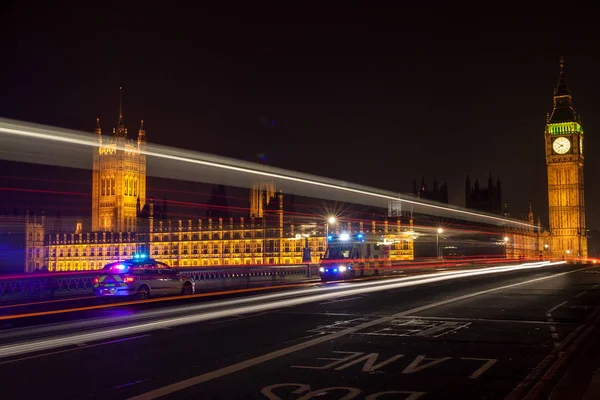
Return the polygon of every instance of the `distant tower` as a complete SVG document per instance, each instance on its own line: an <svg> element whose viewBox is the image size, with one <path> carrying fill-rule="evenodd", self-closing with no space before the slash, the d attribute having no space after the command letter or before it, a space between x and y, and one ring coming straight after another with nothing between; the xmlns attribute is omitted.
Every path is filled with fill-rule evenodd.
<svg viewBox="0 0 600 400"><path fill-rule="evenodd" d="M533 215L532 204L530 200L529 207L528 218L528 222L530 225L534 225L535 224L534 213Z"/></svg>
<svg viewBox="0 0 600 400"><path fill-rule="evenodd" d="M572 97L565 82L564 61L561 57L558 84L554 91L553 110L547 118L545 130L545 148L548 177L549 224L552 241L550 250L554 257L566 258L573 257L587 257L587 237L585 217L584 186L584 166L583 145L584 133L579 116L577 115L572 103Z"/></svg>
<svg viewBox="0 0 600 400"><path fill-rule="evenodd" d="M99 119L97 119L95 132L98 136L99 147L94 150L92 185L92 231L124 232L134 232L136 228L136 219L138 212L138 203L143 207L146 202L146 155L141 153L145 151L146 141L146 133L142 120L136 141L128 138L123 116L122 97L122 88L120 88L120 97L119 118L112 136L103 136L100 125Z"/></svg>
<svg viewBox="0 0 600 400"><path fill-rule="evenodd" d="M25 230L25 272L34 272L44 267L45 253L44 239L45 233L45 218L43 210L42 212L40 220L27 209L25 219L26 219Z"/></svg>
<svg viewBox="0 0 600 400"><path fill-rule="evenodd" d="M251 218L263 218L265 206L269 205L276 195L276 191L274 183L268 179L260 179L253 184L250 190L250 211L249 213ZM261 156L258 163L265 164L264 156Z"/></svg>

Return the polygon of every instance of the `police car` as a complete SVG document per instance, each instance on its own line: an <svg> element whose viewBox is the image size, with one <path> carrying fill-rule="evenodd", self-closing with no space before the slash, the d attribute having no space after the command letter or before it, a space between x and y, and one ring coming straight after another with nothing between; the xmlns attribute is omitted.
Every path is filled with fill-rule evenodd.
<svg viewBox="0 0 600 400"><path fill-rule="evenodd" d="M179 274L177 270L171 268L166 264L147 257L142 253L129 260L107 264L94 279L94 294L98 296L136 296L141 299L145 299L150 296L173 295L186 295L193 294L195 290L195 284L192 278Z"/></svg>

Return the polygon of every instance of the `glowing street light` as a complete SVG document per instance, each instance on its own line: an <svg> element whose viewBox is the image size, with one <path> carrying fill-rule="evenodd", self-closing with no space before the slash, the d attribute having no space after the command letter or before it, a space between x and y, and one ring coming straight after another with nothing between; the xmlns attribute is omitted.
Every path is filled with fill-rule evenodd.
<svg viewBox="0 0 600 400"><path fill-rule="evenodd" d="M437 233L440 234L444 232L444 231L441 227L437 229Z"/></svg>
<svg viewBox="0 0 600 400"><path fill-rule="evenodd" d="M329 240L329 226L330 224L334 224L338 221L337 220L335 216L332 216L328 217L326 225L326 238L328 242Z"/></svg>
<svg viewBox="0 0 600 400"><path fill-rule="evenodd" d="M505 236L503 240L504 240L505 243L509 241L509 237L507 236Z"/></svg>

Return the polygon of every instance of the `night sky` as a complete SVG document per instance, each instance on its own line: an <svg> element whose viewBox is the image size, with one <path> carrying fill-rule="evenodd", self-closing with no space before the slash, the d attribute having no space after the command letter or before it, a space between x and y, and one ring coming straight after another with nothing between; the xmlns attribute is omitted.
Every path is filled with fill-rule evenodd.
<svg viewBox="0 0 600 400"><path fill-rule="evenodd" d="M581 8L521 5L481 9L456 6L353 8L236 8L233 2L228 10L171 7L168 2L153 10L150 2L137 4L75 3L66 8L37 2L22 4L12 3L3 22L4 40L8 39L1 75L0 116L90 131L99 116L104 133L111 132L118 118L119 85L124 87L124 116L131 135L143 117L150 142L253 160L262 152L272 165L397 191L410 192L413 180L448 180L451 202L463 206L465 174L486 184L489 172L502 179L504 199L514 216L526 213L530 199L536 212L547 224L547 200L543 134L546 112L551 110L553 89L557 82L559 57L566 59L566 77L586 133L586 202L589 228L600 229L600 189L595 178L600 168L600 88L597 26L583 17L596 14ZM29 174L27 168L10 174Z"/></svg>

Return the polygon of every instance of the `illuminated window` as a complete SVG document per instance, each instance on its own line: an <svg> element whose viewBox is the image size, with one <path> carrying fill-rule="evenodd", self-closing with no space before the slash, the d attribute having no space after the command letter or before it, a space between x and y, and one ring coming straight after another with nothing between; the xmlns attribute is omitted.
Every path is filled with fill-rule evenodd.
<svg viewBox="0 0 600 400"><path fill-rule="evenodd" d="M101 191L101 196L105 196L106 194L106 180L103 178L102 178L100 183Z"/></svg>
<svg viewBox="0 0 600 400"><path fill-rule="evenodd" d="M115 195L115 177L113 177L115 176L111 177L111 195Z"/></svg>

